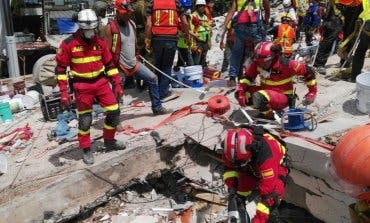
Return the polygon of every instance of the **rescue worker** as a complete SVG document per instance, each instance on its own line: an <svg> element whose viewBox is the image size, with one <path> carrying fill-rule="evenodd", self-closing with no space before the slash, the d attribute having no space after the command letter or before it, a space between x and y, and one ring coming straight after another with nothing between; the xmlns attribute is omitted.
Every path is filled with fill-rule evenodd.
<svg viewBox="0 0 370 223"><path fill-rule="evenodd" d="M159 96L159 92L158 77L153 72L140 62L138 58L139 52L137 44L136 29L135 23L130 19L133 11L131 0L116 0L115 5L117 14L116 19L110 21L105 31L105 40L112 53L114 62L119 69L123 78L128 77L132 77L134 76L145 81L149 84L149 94L151 102L153 114L155 115L159 115L167 113L167 111L162 105Z"/></svg>
<svg viewBox="0 0 370 223"><path fill-rule="evenodd" d="M342 30L344 18L341 14L340 10L336 8L335 0L330 0L328 6L322 7L324 11L323 15L321 16L323 21L321 27L322 33L322 38L319 43L319 47L318 51L317 56L314 62L314 67L316 67L319 73L325 75L326 71L325 65L330 55L331 50L337 39L338 41L338 35Z"/></svg>
<svg viewBox="0 0 370 223"><path fill-rule="evenodd" d="M212 27L211 24L212 20L208 20L208 18L205 13L206 4L205 0L197 0L195 4L196 10L192 13L191 17L190 22L191 33L193 37L192 49L192 53L194 65L201 65L205 68L207 66L206 59L207 53L210 48L211 35L211 31Z"/></svg>
<svg viewBox="0 0 370 223"><path fill-rule="evenodd" d="M344 16L343 35L343 43L348 38L350 38L350 35L354 32L355 28L355 23L358 17L362 11L363 9L361 2L363 1L359 0L338 0L341 6L342 15ZM347 43L349 44L346 44L345 49L344 48L345 53L341 54L341 59L340 64L343 65L348 55L348 54L353 46L355 38L351 38L353 39ZM347 63L346 64L348 68L351 62Z"/></svg>
<svg viewBox="0 0 370 223"><path fill-rule="evenodd" d="M266 32L264 28L263 24L268 25L270 18L270 5L269 0L255 0L251 1L247 0L233 0L231 6L231 7L226 16L224 24L225 29L227 29L227 24L232 20L232 25L234 29L234 44L232 50L232 55L230 59L230 68L229 70L230 86L236 86L236 78L242 74L239 71L245 57L250 57L253 52L253 46L246 49L245 42L248 41L255 45L260 42L265 40L266 36ZM262 16L261 12L262 4L264 11L264 17ZM232 19L236 11L237 15Z"/></svg>
<svg viewBox="0 0 370 223"><path fill-rule="evenodd" d="M288 58L290 58L293 52L293 43L295 42L296 36L296 32L294 28L293 29L294 23L294 22L290 14L291 13L284 13L281 17L281 23L273 28L270 33L274 36L274 43L280 45L282 48L282 54Z"/></svg>
<svg viewBox="0 0 370 223"><path fill-rule="evenodd" d="M175 66L174 70L178 70L180 66L190 66L194 65L193 58L192 58L190 46L188 44L185 39L184 33L180 30L184 29L181 26L181 22L180 20L179 25L180 27L178 32L179 34L178 35L179 37L177 45L178 54L176 66ZM185 14L188 20L190 20L191 12L190 8L185 11Z"/></svg>
<svg viewBox="0 0 370 223"><path fill-rule="evenodd" d="M152 0L148 2L147 12L147 19L145 32L146 36L145 43L145 47L147 51L152 51L155 66L167 75L171 77L172 67L177 47L178 21L179 17L181 21L186 42L190 45L189 26L186 17L184 13L184 9L179 1L180 0ZM173 92L169 90L170 83L170 79L161 73L157 72L159 80L159 91L161 100L166 100L173 96Z"/></svg>
<svg viewBox="0 0 370 223"><path fill-rule="evenodd" d="M251 126L249 127L232 129L227 132L223 145L222 159L224 163L224 173L223 178L228 189L229 195L229 206L233 199L238 199L244 206L246 200L250 201L255 201L257 205L255 217L250 222L255 223L280 222L277 208L284 195L286 180L288 173L286 154L286 148L283 142L279 140L274 136L266 131L260 126Z"/></svg>
<svg viewBox="0 0 370 223"><path fill-rule="evenodd" d="M273 114L272 110L282 110L288 106L294 108L295 96L293 89L293 76L303 76L305 80L308 91L303 100L303 105L308 105L314 102L317 92L317 86L315 77L315 73L312 67L307 66L294 60L281 56L281 47L278 45L274 45L270 42L262 42L255 47L254 54L255 54L251 64L246 69L244 74L239 82L239 85L236 94L238 101L241 106L252 105L261 112L264 117L269 119L273 118ZM256 79L257 75L260 75L260 85L258 86L250 84Z"/></svg>
<svg viewBox="0 0 370 223"><path fill-rule="evenodd" d="M369 0L363 0L362 3L363 8L363 12L359 15L359 19L361 20L366 24L364 24L362 32L359 34L360 36L359 42L355 51L353 58L351 76L351 81L354 82L356 81L356 77L360 74L364 64L364 60L366 55L367 50L370 48L370 4Z"/></svg>
<svg viewBox="0 0 370 223"><path fill-rule="evenodd" d="M227 27L227 30L224 30L221 36L220 44L219 46L222 51L223 49L223 60L221 70L221 72L225 72L228 70L230 58L231 56L231 51L234 41L234 33L233 29L231 25L231 21L230 21ZM224 40L226 34L226 44L225 44Z"/></svg>
<svg viewBox="0 0 370 223"><path fill-rule="evenodd" d="M104 34L105 26L107 25L108 21L108 20L106 17L106 13L108 6L108 4L104 1L96 1L93 5L92 9L94 10L98 18L98 28L97 28L99 36L102 38L104 38Z"/></svg>
<svg viewBox="0 0 370 223"><path fill-rule="evenodd" d="M298 24L298 20L296 11L293 5L292 6L292 1L290 0L283 0L283 4L284 10L285 13L289 14L292 21L292 24L291 24L293 28L297 28L296 27Z"/></svg>
<svg viewBox="0 0 370 223"><path fill-rule="evenodd" d="M77 21L79 28L75 34L69 37L62 42L58 50L56 57L57 66L55 71L61 95L61 106L68 107L71 101L70 95L68 93L68 84L67 67L70 67L70 72L72 76L73 89L75 96L79 119L78 130L78 136L79 146L83 151L83 161L87 164L93 164L94 160L93 153L91 149L90 128L92 121L92 106L95 98L103 109L106 115L104 123L103 132L104 146L108 149L125 149L125 144L114 139L117 125L119 124L119 118L120 112L117 98L121 98L124 95L121 87L121 78L118 71L115 67L110 53L105 43L95 32L98 25L98 20L94 11L90 9L84 9L78 13L78 17ZM109 81L110 80L114 90L110 87Z"/></svg>
<svg viewBox="0 0 370 223"><path fill-rule="evenodd" d="M317 30L317 29L320 24L320 17L318 12L319 10L319 4L317 0L310 0L309 8L308 9L306 14L304 18L303 24L302 24L305 35L306 45L311 46L312 44L312 39L314 34Z"/></svg>

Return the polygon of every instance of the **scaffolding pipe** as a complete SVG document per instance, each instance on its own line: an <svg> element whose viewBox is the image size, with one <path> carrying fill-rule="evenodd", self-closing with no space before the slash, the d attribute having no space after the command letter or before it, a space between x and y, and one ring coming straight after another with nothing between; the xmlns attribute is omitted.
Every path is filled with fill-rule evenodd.
<svg viewBox="0 0 370 223"><path fill-rule="evenodd" d="M2 12L4 16L4 24L6 28L6 35L5 39L6 43L6 49L8 60L7 64L9 76L10 78L20 76L19 64L18 60L18 56L16 48L16 43L13 26L13 23L11 15L11 11L10 7L9 0L1 0L1 6Z"/></svg>

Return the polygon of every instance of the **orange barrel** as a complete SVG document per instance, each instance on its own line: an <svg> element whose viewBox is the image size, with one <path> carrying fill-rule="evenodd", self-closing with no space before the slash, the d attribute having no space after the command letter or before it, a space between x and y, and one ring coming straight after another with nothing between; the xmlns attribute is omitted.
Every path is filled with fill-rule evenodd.
<svg viewBox="0 0 370 223"><path fill-rule="evenodd" d="M370 186L370 124L356 127L347 132L339 141L334 150L332 155L332 159L336 172L340 178L352 184L366 186Z"/></svg>

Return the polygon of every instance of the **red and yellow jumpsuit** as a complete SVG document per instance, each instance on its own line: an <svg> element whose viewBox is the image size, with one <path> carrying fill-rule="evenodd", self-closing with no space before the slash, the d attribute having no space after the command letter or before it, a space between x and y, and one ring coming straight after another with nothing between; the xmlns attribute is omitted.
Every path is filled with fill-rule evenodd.
<svg viewBox="0 0 370 223"><path fill-rule="evenodd" d="M284 165L286 149L281 143L270 134L266 133L261 136L263 141L261 148L258 148L252 155L251 162L247 164L247 166L240 168L234 166L227 158L223 157L225 168L223 177L227 188L236 190L238 195L247 199L252 193L252 191L257 191L260 197L257 201L257 205L256 216L252 219L252 223L264 223L268 221L271 212L278 206L280 201L283 199L285 182L284 182L287 176L287 169Z"/></svg>
<svg viewBox="0 0 370 223"><path fill-rule="evenodd" d="M91 141L90 136L90 128L92 121L92 104L96 98L103 109L106 115L103 131L103 136L104 140L114 140L117 124L118 126L120 112L116 97L110 86L108 78L112 81L112 85L120 84L121 78L113 63L111 54L108 49L105 42L96 35L88 43L82 38L82 33L79 29L75 34L62 42L56 56L57 63L56 72L59 86L65 88L68 80L66 71L68 66L70 67L70 74L72 75L73 89L75 96L79 119L78 135L79 145L81 149L86 149L90 148Z"/></svg>
<svg viewBox="0 0 370 223"><path fill-rule="evenodd" d="M252 62L246 69L244 74L239 81L238 92L239 95L244 94L249 104L251 104L263 114L267 118L272 118L273 116L272 110L281 110L287 107L294 96L293 85L293 76L303 76L309 91L305 96L315 97L317 93L317 87L314 70L310 67L296 61L283 57L278 58L274 59L272 67L270 71L268 71L268 75L262 75L265 71L259 66L258 61L254 60ZM250 86L251 82L260 74L260 86ZM251 98L252 96L252 100L248 100Z"/></svg>

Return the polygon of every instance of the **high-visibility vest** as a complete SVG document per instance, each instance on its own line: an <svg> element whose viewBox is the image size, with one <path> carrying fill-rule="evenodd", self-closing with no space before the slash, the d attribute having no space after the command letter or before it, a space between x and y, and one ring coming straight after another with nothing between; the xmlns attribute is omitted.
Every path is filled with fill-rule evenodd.
<svg viewBox="0 0 370 223"><path fill-rule="evenodd" d="M151 30L153 35L177 35L178 29L178 16L176 4L175 0L154 0L153 2L152 17L152 28Z"/></svg>
<svg viewBox="0 0 370 223"><path fill-rule="evenodd" d="M196 11L191 15L191 18L196 17L199 21L199 25L192 24L194 34L197 34L199 39L203 41L206 41L211 38L210 37L211 23L208 19L208 18L205 14L201 15ZM191 21L193 20L192 18Z"/></svg>
<svg viewBox="0 0 370 223"><path fill-rule="evenodd" d="M361 4L361 0L339 0L339 3L346 6L351 6L351 7L360 5Z"/></svg>
<svg viewBox="0 0 370 223"><path fill-rule="evenodd" d="M362 3L363 8L363 12L359 15L359 19L360 17L363 21L367 21L370 20L370 0L363 0Z"/></svg>
<svg viewBox="0 0 370 223"><path fill-rule="evenodd" d="M279 24L277 36L275 42L281 46L284 54L290 54L293 52L293 48L292 47L294 42L295 36L295 32L294 28L291 27L291 25L282 23L284 24Z"/></svg>
<svg viewBox="0 0 370 223"><path fill-rule="evenodd" d="M237 23L255 23L259 20L261 5L261 0L250 0L252 1L246 0L237 0L237 10L240 15L239 14ZM245 3L245 1L249 1L250 2L245 5ZM244 10L241 11L241 10L244 5Z"/></svg>

